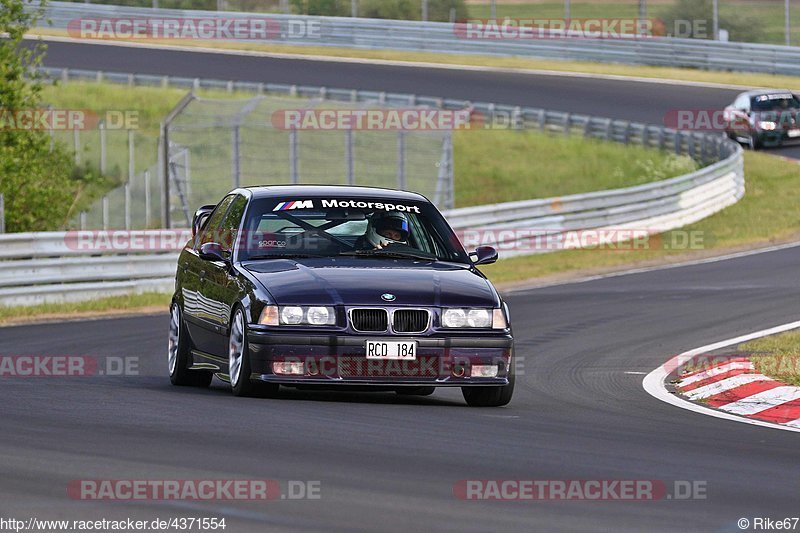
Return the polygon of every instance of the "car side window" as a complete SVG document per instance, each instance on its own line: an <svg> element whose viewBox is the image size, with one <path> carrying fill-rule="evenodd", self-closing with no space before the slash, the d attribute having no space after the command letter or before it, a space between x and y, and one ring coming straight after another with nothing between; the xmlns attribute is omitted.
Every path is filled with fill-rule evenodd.
<svg viewBox="0 0 800 533"><path fill-rule="evenodd" d="M241 195L237 195L231 204L225 217L221 223L218 233L218 238L217 242L222 245L223 249L229 251L233 251L233 246L238 236L244 214L248 203L247 198Z"/></svg>
<svg viewBox="0 0 800 533"><path fill-rule="evenodd" d="M229 195L220 202L205 224L199 240L196 244L197 248L209 242L217 242L216 239L222 222L228 211L228 209L235 198L235 195Z"/></svg>

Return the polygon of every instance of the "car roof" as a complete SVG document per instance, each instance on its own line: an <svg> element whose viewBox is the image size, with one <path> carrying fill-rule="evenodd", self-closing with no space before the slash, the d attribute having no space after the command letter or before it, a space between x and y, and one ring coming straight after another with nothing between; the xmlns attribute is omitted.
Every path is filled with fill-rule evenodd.
<svg viewBox="0 0 800 533"><path fill-rule="evenodd" d="M267 186L254 186L244 188L252 193L254 199L265 198L291 197L296 196L304 198L323 197L345 197L375 199L375 198L397 200L430 202L427 198L419 193L383 188L360 186L332 185L271 185Z"/></svg>

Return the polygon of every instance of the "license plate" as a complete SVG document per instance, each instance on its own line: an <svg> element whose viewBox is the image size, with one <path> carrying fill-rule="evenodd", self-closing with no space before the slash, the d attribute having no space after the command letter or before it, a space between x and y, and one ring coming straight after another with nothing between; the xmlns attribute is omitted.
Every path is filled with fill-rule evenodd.
<svg viewBox="0 0 800 533"><path fill-rule="evenodd" d="M787 133L788 137L795 138L800 137L800 129L792 129L794 130L789 130Z"/></svg>
<svg viewBox="0 0 800 533"><path fill-rule="evenodd" d="M416 360L417 345L417 341L394 341L366 340L366 355L367 359L400 360Z"/></svg>

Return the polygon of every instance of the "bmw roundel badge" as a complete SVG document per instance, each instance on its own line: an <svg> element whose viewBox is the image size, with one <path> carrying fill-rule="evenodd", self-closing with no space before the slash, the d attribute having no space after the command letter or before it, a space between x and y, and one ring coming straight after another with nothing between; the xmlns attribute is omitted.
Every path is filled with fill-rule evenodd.
<svg viewBox="0 0 800 533"><path fill-rule="evenodd" d="M395 300L396 298L396 296L392 294L389 293L385 293L381 295L381 298L385 301L390 302Z"/></svg>

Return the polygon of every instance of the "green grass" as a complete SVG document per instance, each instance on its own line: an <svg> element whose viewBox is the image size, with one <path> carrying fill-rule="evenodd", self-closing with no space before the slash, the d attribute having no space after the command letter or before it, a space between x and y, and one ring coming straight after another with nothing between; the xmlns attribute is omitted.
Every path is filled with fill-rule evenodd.
<svg viewBox="0 0 800 533"><path fill-rule="evenodd" d="M167 294L157 293L145 293L141 294L110 297L90 301L70 303L45 304L23 307L10 307L0 306L0 325L24 322L35 319L44 319L51 317L60 319L89 317L114 311L120 312L131 311L151 310L156 311L163 308L164 312L167 312L171 296Z"/></svg>
<svg viewBox="0 0 800 533"><path fill-rule="evenodd" d="M764 33L758 42L777 44L785 44L783 0L722 0L720 4L720 17L734 19L751 19L762 27ZM600 2L592 1L571 0L571 18L634 18L639 16L638 0ZM496 13L498 18L520 18L559 19L565 17L564 2L547 1L535 2L510 2L498 0ZM647 14L648 18L661 18L674 3L670 1L649 0ZM487 19L491 16L489 1L482 3L469 3L469 16L478 19ZM800 16L795 5L793 7L792 43L796 44L800 43Z"/></svg>
<svg viewBox="0 0 800 533"><path fill-rule="evenodd" d="M628 250L588 249L567 251L523 257L515 257L481 268L495 282L517 282L533 278L580 270L610 270L624 266L679 260L706 255L714 255L723 251L800 238L800 212L797 208L800 203L800 167L797 163L761 153L747 153L745 157L746 195L741 201L717 214L673 232L668 232L661 237L651 239L651 245L648 249ZM695 235L697 247L693 249L677 246L686 233Z"/></svg>
<svg viewBox="0 0 800 533"><path fill-rule="evenodd" d="M555 136L532 131L485 130L469 131L456 132L454 146L456 206L461 207L534 198L544 198L637 185L689 173L697 168L697 164L689 158L638 146L627 146L611 142L573 137Z"/></svg>
<svg viewBox="0 0 800 533"><path fill-rule="evenodd" d="M755 366L756 371L780 381L800 387L800 331L791 331L777 335L762 338L740 345L738 349L752 354L751 359Z"/></svg>

